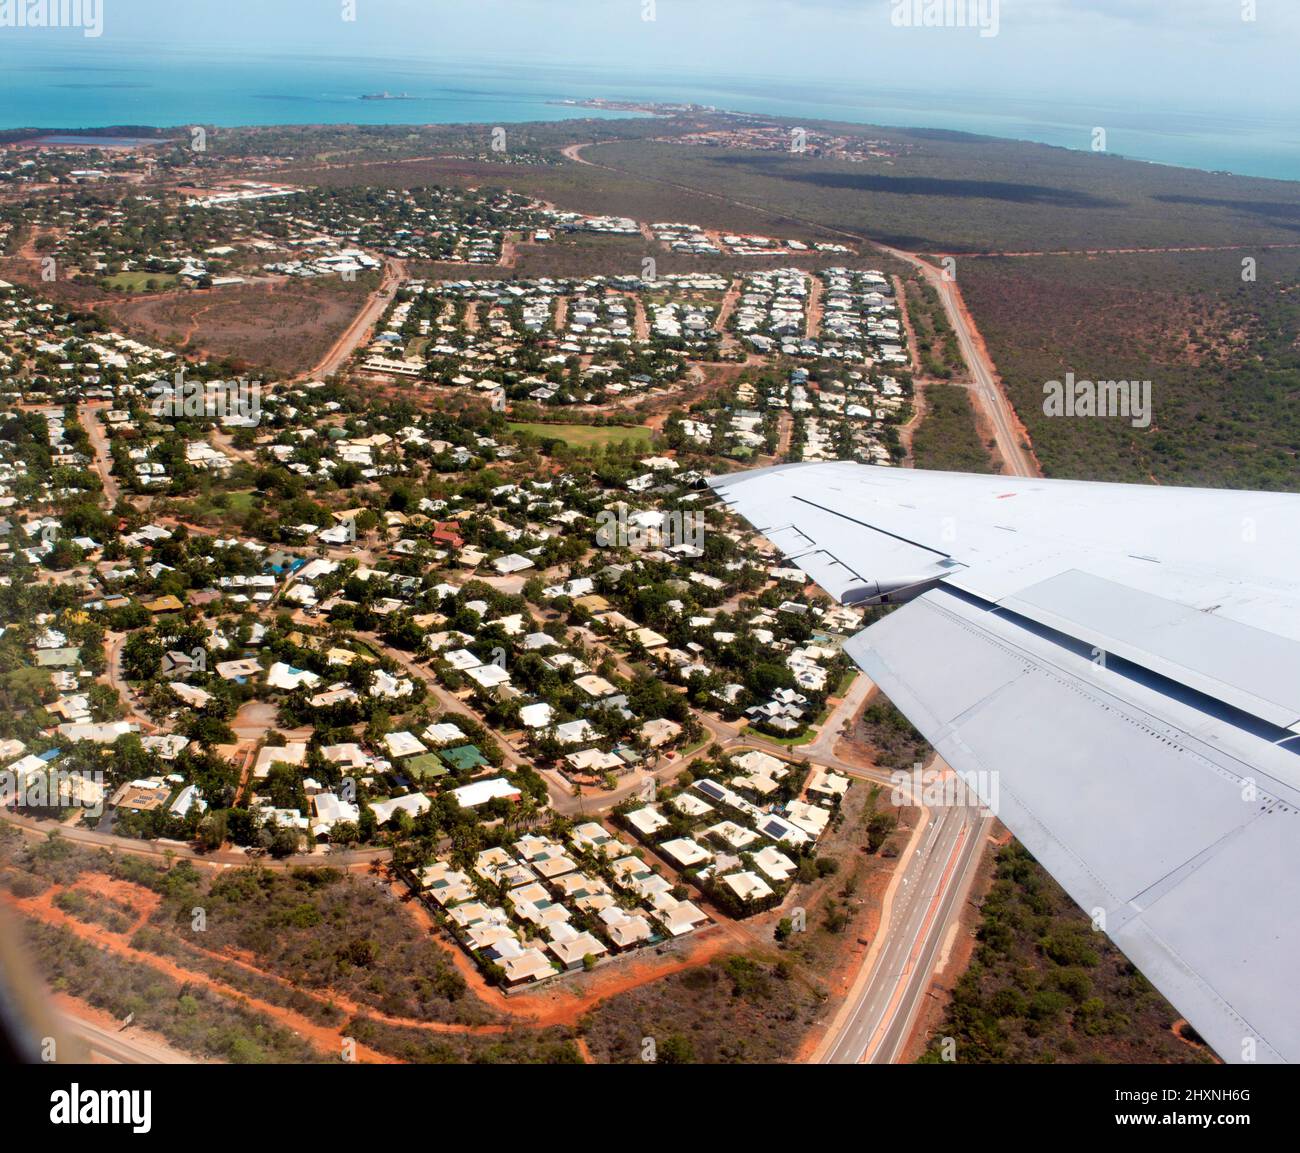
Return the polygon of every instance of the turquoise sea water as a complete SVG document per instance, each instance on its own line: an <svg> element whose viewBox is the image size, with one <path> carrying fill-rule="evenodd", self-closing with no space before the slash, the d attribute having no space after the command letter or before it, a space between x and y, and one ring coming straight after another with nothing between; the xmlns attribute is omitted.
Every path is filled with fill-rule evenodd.
<svg viewBox="0 0 1300 1153"><path fill-rule="evenodd" d="M603 115L561 102L591 98L699 103L725 109L905 127L941 128L1088 149L1094 125L1106 127L1110 152L1160 163L1300 181L1300 126L1296 117L1268 111L1250 120L1226 114L1059 101L1013 94L972 96L961 92L887 90L803 80L783 84L768 77L714 77L685 73L639 76L626 72L497 63L445 63L408 59L377 60L282 55L219 61L173 52L164 55L117 49L109 54L77 46L39 52L0 44L0 128L35 127L68 129L122 125L353 123L367 124L506 123ZM407 99L361 100L362 95L384 92Z"/></svg>

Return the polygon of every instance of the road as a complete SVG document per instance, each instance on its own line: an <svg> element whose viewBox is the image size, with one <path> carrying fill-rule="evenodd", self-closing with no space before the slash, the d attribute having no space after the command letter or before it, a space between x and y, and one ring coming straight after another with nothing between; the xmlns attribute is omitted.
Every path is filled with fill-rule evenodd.
<svg viewBox="0 0 1300 1153"><path fill-rule="evenodd" d="M93 450L93 468L101 479L105 501L110 511L116 507L120 493L120 486L112 474L112 455L104 427L98 418L100 412L112 407L107 402L88 402L80 406L78 413L79 422L85 430Z"/></svg>
<svg viewBox="0 0 1300 1153"><path fill-rule="evenodd" d="M929 989L932 975L943 942L959 916L981 860L993 817L985 811L971 806L948 805L924 812L905 861L901 859L883 911L881 924L860 975L814 1058L821 1063L889 1063L900 1059Z"/></svg>
<svg viewBox="0 0 1300 1153"><path fill-rule="evenodd" d="M998 451L1006 471L1012 475L1028 477L1042 475L1037 462L1026 446L1026 437L997 376L996 370L964 304L955 278L916 256L902 250L882 246L883 250L917 269L939 294L949 321L955 331L963 357L972 375L971 395L984 414L994 434Z"/></svg>
<svg viewBox="0 0 1300 1153"><path fill-rule="evenodd" d="M197 1064L194 1057L140 1033L127 1030L112 1029L65 1012L60 1020L67 1035L77 1039L92 1056L116 1064Z"/></svg>
<svg viewBox="0 0 1300 1153"><path fill-rule="evenodd" d="M384 274L380 285L370 296L366 304L318 364L306 375L310 378L322 378L335 373L345 366L356 350L367 338L387 308L392 302L395 291L406 277L406 266L401 260L389 259L385 264Z"/></svg>
<svg viewBox="0 0 1300 1153"><path fill-rule="evenodd" d="M113 689L118 695L126 711L123 719L139 725L144 735L156 732L159 728L148 717L138 712L135 706L135 698L122 669L122 649L131 634L110 632L104 635L105 659L105 671L98 681Z"/></svg>

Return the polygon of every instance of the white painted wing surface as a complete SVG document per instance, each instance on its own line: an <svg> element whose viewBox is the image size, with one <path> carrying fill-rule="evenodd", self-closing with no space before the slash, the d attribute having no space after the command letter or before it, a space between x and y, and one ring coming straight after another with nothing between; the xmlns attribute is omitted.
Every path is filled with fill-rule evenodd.
<svg viewBox="0 0 1300 1153"><path fill-rule="evenodd" d="M911 602L851 640L846 649L1084 909L1226 1060L1292 1061L1300 1057L1300 705L1300 496L933 473L838 463L785 466L711 480L721 500L765 534L834 597L854 603Z"/></svg>

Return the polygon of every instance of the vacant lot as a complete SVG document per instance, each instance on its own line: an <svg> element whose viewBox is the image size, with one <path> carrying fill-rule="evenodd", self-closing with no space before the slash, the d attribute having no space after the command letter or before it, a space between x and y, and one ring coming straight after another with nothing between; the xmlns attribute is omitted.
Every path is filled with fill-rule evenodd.
<svg viewBox="0 0 1300 1153"><path fill-rule="evenodd" d="M791 1060L821 1001L793 972L791 966L762 957L730 956L665 978L603 1002L579 1024L593 1058L598 1062L637 1063L653 1060L662 1063L747 1063Z"/></svg>
<svg viewBox="0 0 1300 1153"><path fill-rule="evenodd" d="M242 370L259 370L279 376L308 371L324 356L362 307L373 282L364 276L351 283L332 277L307 281L226 287L206 292L195 292L118 302L106 306L115 320L140 339L180 349L187 354L228 361Z"/></svg>
<svg viewBox="0 0 1300 1153"><path fill-rule="evenodd" d="M885 129L888 138L913 145L916 150L897 159L849 163L787 153L704 149L645 140L587 149L583 158L634 174L825 225L917 252L975 252L1279 243L1300 241L1300 188L1295 184L1169 168L1102 154L955 133Z"/></svg>
<svg viewBox="0 0 1300 1153"><path fill-rule="evenodd" d="M651 445L652 430L645 427L608 427L568 424L528 423L511 422L510 427L513 431L525 433L545 439L558 439L575 448L603 447L607 445L619 443L633 443L647 448Z"/></svg>
<svg viewBox="0 0 1300 1153"><path fill-rule="evenodd" d="M980 439L968 391L960 385L932 384L926 387L926 412L918 427L913 440L914 467L925 469L980 473L990 473L993 469L989 450Z"/></svg>

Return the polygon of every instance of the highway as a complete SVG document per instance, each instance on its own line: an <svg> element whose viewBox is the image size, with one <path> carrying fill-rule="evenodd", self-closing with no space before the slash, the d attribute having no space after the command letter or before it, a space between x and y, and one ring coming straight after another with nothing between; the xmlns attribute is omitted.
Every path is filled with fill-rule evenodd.
<svg viewBox="0 0 1300 1153"><path fill-rule="evenodd" d="M818 1063L890 1063L900 1059L927 995L931 979L943 942L960 914L986 846L993 817L987 811L968 805L948 805L922 810L922 818L886 896L881 923L858 978L813 1057Z"/></svg>

